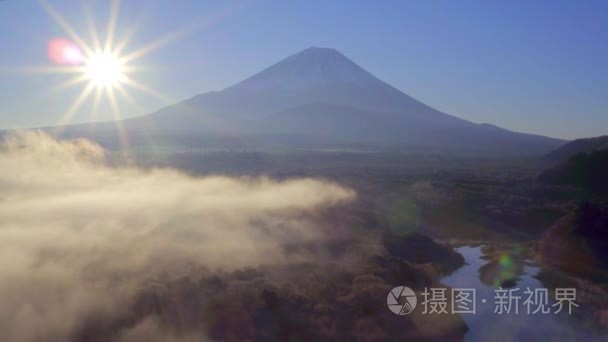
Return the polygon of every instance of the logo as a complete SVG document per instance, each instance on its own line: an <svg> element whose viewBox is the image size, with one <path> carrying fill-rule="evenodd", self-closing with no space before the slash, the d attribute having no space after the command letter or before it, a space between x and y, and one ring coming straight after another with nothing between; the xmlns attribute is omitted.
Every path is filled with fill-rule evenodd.
<svg viewBox="0 0 608 342"><path fill-rule="evenodd" d="M412 312L415 308L417 304L417 299L416 295L413 290L408 287L402 286L398 286L393 289L388 293L387 300L387 304L389 309L394 313L400 315L406 315Z"/></svg>

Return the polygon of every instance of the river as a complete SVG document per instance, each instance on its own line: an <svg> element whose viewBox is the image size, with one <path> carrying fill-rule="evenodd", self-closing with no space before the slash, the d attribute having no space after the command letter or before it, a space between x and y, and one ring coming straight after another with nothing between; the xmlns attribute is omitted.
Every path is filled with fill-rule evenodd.
<svg viewBox="0 0 608 342"><path fill-rule="evenodd" d="M466 259L466 265L441 280L444 284L453 288L474 288L476 292L476 314L461 314L470 330L465 337L465 341L534 341L545 340L568 341L583 341L608 340L604 337L601 338L587 331L568 314L567 306L558 314L553 313L556 308L551 306L555 303L550 292L549 301L550 313L544 313L528 314L523 304L527 296L524 292L527 288L533 289L545 287L536 277L540 269L532 260L526 259L523 267L516 278L512 288L519 288L520 290L517 295L521 296L518 307L519 313L515 314L514 309L508 314L501 314L495 313L496 288L482 281L481 268L488 265L489 261L483 258L482 246L464 246L455 249ZM581 308L572 307L573 311Z"/></svg>

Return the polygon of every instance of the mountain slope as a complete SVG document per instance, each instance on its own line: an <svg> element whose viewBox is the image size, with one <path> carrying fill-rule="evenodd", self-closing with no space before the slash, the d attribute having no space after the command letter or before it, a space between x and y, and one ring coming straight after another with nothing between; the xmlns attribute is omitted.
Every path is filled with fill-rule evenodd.
<svg viewBox="0 0 608 342"><path fill-rule="evenodd" d="M260 118L285 109L311 103L326 103L347 106L367 111L389 113L396 115L406 115L417 120L451 122L463 124L472 124L464 120L437 111L405 94L376 78L334 49L313 47L292 55L268 68L234 85L217 92L211 92L199 95L178 105L192 108L204 113L233 117L248 120ZM159 116L174 112L174 107L169 107L151 115Z"/></svg>
<svg viewBox="0 0 608 342"><path fill-rule="evenodd" d="M595 151L588 153L579 153L569 159L565 162L545 171L539 176L539 180L548 184L569 185L579 187L591 193L608 196L608 182L606 182L606 175L608 175L608 148L607 150Z"/></svg>
<svg viewBox="0 0 608 342"><path fill-rule="evenodd" d="M608 135L606 136L602 136L590 138L578 139L567 143L556 150L552 151L544 157L544 159L552 161L560 162L565 161L577 154L582 153L589 153L595 151L604 150L608 150Z"/></svg>
<svg viewBox="0 0 608 342"><path fill-rule="evenodd" d="M188 135L196 137L198 142L215 137L225 142L224 137L238 138L240 143L251 146L268 137L283 136L281 143L289 145L324 144L372 144L402 148L415 146L419 148L432 148L436 150L521 154L543 154L560 145L562 140L532 135L520 134L488 125L479 125L438 111L405 94L375 77L334 49L313 47L292 55L243 81L222 90L199 95L146 116L125 121L125 128L131 136L161 135L181 139ZM298 137L297 141L290 141L290 136Z"/></svg>

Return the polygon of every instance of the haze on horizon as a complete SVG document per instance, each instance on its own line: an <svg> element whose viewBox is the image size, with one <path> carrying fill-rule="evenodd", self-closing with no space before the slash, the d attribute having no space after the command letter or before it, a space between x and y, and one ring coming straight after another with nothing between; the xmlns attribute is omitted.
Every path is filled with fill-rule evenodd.
<svg viewBox="0 0 608 342"><path fill-rule="evenodd" d="M290 5L274 1L218 3L195 1L156 1L145 4L122 2L116 28L117 36L123 36L133 28L137 28L126 50L136 50L160 39L176 36L170 43L137 60L137 81L154 89L162 96L156 97L135 89L131 94L137 106L121 99L119 105L121 118L142 115L201 93L225 88L306 47L319 46L336 48L376 76L417 99L441 111L478 123L487 122L512 130L568 139L606 134L608 105L603 89L608 88L608 49L605 44L608 25L605 21L608 5L599 1L580 3L547 1L495 4L473 1L457 4L446 1L423 4L411 2L385 2L381 4L336 2L312 2ZM61 75L20 72L25 68L50 66L45 47L52 38L65 37L65 32L44 10L38 2L7 1L0 3L0 36L6 45L0 70L1 128L37 127L56 124L81 89L77 87L55 89L65 78ZM75 6L72 1L52 1L51 3L87 42L90 38L84 7L88 7L97 28L103 33L111 9L108 1L84 1ZM86 102L71 119L72 123L89 121L89 107ZM109 104L102 101L97 120L112 120Z"/></svg>

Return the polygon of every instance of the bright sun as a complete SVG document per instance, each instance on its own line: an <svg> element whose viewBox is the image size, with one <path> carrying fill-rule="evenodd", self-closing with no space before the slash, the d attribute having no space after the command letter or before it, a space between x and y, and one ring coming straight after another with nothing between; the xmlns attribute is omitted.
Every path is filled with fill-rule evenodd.
<svg viewBox="0 0 608 342"><path fill-rule="evenodd" d="M117 85L125 80L124 68L123 64L118 57L112 54L111 53L100 53L95 53L86 60L85 65L85 73L89 80L98 87L109 88Z"/></svg>
<svg viewBox="0 0 608 342"><path fill-rule="evenodd" d="M57 127L64 127L84 107L90 114L91 122L97 121L97 115L104 97L109 108L104 109L112 114L123 148L128 149L128 140L121 119L120 100L128 102L136 111L141 111L140 104L130 95L130 90L134 89L156 97L166 102L173 102L160 93L133 78L132 74L146 68L134 66L134 62L151 52L173 41L192 28L171 32L133 51L125 52L136 31L136 24L124 31L128 33L122 37L116 36L116 27L120 11L120 0L111 0L105 39L97 31L94 19L86 5L84 15L90 39L88 43L48 0L39 0L40 4L61 28L68 37L56 37L50 40L47 45L48 56L53 66L40 68L34 67L34 71L68 74L73 76L55 87L59 89L85 84L82 89L56 124Z"/></svg>

